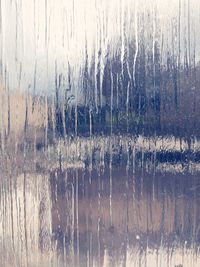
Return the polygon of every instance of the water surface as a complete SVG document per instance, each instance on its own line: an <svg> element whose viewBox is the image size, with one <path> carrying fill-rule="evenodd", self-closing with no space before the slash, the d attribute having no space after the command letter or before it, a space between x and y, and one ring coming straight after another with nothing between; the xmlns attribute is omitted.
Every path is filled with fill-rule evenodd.
<svg viewBox="0 0 200 267"><path fill-rule="evenodd" d="M200 266L200 175L197 170L191 172L189 169L179 170L178 163L168 164L168 168L160 168L159 164L150 168L144 167L146 163L141 164L134 168L132 164L126 164L121 160L114 164L111 159L104 159L104 164L95 165L93 160L92 168L76 164L66 167L59 166L50 168L40 167L37 162L34 169L26 169L24 164L24 170L16 164L11 165L11 159L4 162L4 166L1 172L0 187L0 234L0 261L2 267L16 266L61 267L67 266L72 267L96 266L100 267L115 266L133 266L150 267L158 266L167 267L184 266L189 267Z"/></svg>

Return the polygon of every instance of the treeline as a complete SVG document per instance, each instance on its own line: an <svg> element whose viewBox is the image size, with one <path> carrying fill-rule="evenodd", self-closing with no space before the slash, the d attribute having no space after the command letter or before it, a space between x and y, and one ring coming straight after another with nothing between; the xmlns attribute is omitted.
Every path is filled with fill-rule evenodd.
<svg viewBox="0 0 200 267"><path fill-rule="evenodd" d="M166 134L182 135L186 133L190 135L199 133L200 127L200 101L200 66L195 64L195 59L189 61L185 60L181 65L180 59L178 54L169 53L164 58L162 49L156 41L152 50L143 41L140 44L136 53L135 42L129 42L126 46L123 52L120 43L114 54L107 50L108 54L114 56L107 56L103 63L101 57L101 50L99 50L99 58L97 63L94 58L90 65L86 56L84 68L81 73L79 93L82 95L82 101L68 104L71 84L70 72L68 78L69 86L63 105L59 93L59 82L56 83L55 108L55 127L57 134L62 135L66 133L82 134L97 133L112 133L125 132L134 133L136 132ZM54 128L51 122L52 115L49 118L49 127ZM74 97L72 91L70 96ZM59 76L56 81L61 77Z"/></svg>
<svg viewBox="0 0 200 267"><path fill-rule="evenodd" d="M200 66L196 57L196 31L190 29L190 17L188 12L187 33L183 28L181 21L181 10L179 5L179 14L177 18L172 18L169 22L171 26L170 32L162 32L156 13L140 12L134 22L125 18L119 37L114 38L106 44L102 38L93 52L93 56L89 53L86 42L84 58L76 86L79 87L74 89L74 83L73 68L68 65L67 89L61 89L62 75L58 73L56 68L55 86L56 90L54 102L55 107L55 127L51 122L54 116L49 116L49 129L55 128L58 135L62 136L66 133L82 134L101 133L136 133L140 132L150 134L199 135L200 126ZM74 101L70 103L72 97Z"/></svg>
<svg viewBox="0 0 200 267"><path fill-rule="evenodd" d="M14 131L16 139L22 134L30 137L31 140L39 136L47 141L55 138L70 135L113 134L123 133L152 135L157 134L161 135L172 134L176 136L186 136L199 135L200 129L200 66L195 57L188 59L187 52L183 61L181 61L180 54L172 50L164 53L160 43L155 41L151 47L143 35L144 27L142 27L140 42L137 48L134 38L132 41L127 40L122 48L121 42L117 43L114 50L108 47L105 54L99 49L98 58L94 56L89 63L86 48L84 64L77 82L76 95L74 91L73 71L69 65L67 75L59 73L56 67L55 76L55 94L42 96L36 95L22 91L9 91L1 86L0 91L0 127L1 143ZM63 79L67 80L67 88L62 87Z"/></svg>
<svg viewBox="0 0 200 267"><path fill-rule="evenodd" d="M199 65L179 65L175 64L176 60L171 56L167 59L167 65L162 65L161 54L159 46L155 44L154 55L145 52L145 46L140 46L134 67L134 43L129 49L129 54L122 64L120 51L114 55L112 59L107 59L104 66L104 72L100 74L100 68L95 79L94 66L85 65L83 75L80 79L83 81L84 88L78 93L82 94L83 102L77 102L70 87L66 90L64 98L60 91L60 74L56 78L56 92L55 97L42 96L34 96L26 92L14 91L7 92L4 88L1 87L0 94L0 112L1 110L0 125L1 147L3 147L5 142L10 138L14 143L19 141L21 137L25 140L30 143L46 144L50 141L58 137L63 137L67 135L77 135L88 136L94 134L136 134L141 133L145 135L162 135L171 134L182 137L183 136L189 138L193 135L199 136L200 128L200 69ZM68 78L70 84L71 81L70 74ZM100 80L103 82L100 87Z"/></svg>

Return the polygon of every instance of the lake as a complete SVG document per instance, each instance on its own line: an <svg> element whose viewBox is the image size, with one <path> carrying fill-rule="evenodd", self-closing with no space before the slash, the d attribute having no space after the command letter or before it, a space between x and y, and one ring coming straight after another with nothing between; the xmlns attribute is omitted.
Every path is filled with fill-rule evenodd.
<svg viewBox="0 0 200 267"><path fill-rule="evenodd" d="M6 153L1 155L0 190L0 261L2 267L18 266L35 267L60 267L64 266L75 267L131 266L150 267L158 266L167 267L195 267L200 265L200 177L198 155L194 157L197 141L191 145L192 153L188 151L187 144L182 141L182 151L179 150L180 140L175 142L170 138L171 149L160 149L161 140L157 138L153 141L142 137L134 138L117 136L113 138L74 139L70 141L71 147L62 141L58 144L48 148L43 151ZM183 157L178 161L177 152ZM146 147L147 139L150 145ZM57 149L57 158L54 157Z"/></svg>

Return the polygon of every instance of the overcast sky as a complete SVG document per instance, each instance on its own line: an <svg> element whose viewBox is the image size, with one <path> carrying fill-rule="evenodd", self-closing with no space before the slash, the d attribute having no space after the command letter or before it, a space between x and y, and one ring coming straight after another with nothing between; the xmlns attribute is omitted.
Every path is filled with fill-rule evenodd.
<svg viewBox="0 0 200 267"><path fill-rule="evenodd" d="M146 17L145 31L151 33L156 41L161 42L160 35L163 39L164 46L169 50L172 45L172 30L176 31L176 26L178 25L179 13L180 7L181 27L181 52L183 57L185 41L187 49L189 47L188 36L188 29L190 29L190 49L192 54L195 48L197 59L199 59L200 10L200 0L172 0L168 1L162 0L65 0L1 0L1 13L0 54L3 64L3 81L7 80L11 89L21 88L27 90L28 86L31 91L35 84L37 90L44 92L54 90L55 76L55 61L57 65L57 71L65 76L67 75L69 65L73 67L72 71L74 74L74 87L78 86L78 82L75 77L79 77L80 72L80 68L85 59L86 43L88 56L90 61L94 52L98 50L101 45L102 49L102 57L106 56L108 44L110 45L110 51L114 50L117 41L123 34L124 21L126 24L126 36L136 36L141 29L138 18L140 13L144 13ZM196 47L194 47L194 32L196 35ZM151 21L148 23L148 13L151 17ZM190 14L190 22L188 25L188 14ZM177 44L178 40L173 40ZM5 78L5 68L7 73ZM155 33L159 32L159 36Z"/></svg>

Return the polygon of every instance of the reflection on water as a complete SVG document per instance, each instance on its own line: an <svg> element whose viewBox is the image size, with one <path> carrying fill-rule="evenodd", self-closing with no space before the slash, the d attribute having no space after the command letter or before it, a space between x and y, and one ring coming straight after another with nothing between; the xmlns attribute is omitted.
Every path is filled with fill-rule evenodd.
<svg viewBox="0 0 200 267"><path fill-rule="evenodd" d="M200 183L199 174L186 172L173 174L169 172L160 172L148 173L142 169L134 172L132 168L120 164L111 168L108 164L105 168L87 170L78 168L28 171L22 171L12 166L1 172L0 187L0 260L2 267L36 266L40 267L83 266L139 266L143 267L168 266L182 266L187 267L200 266Z"/></svg>

